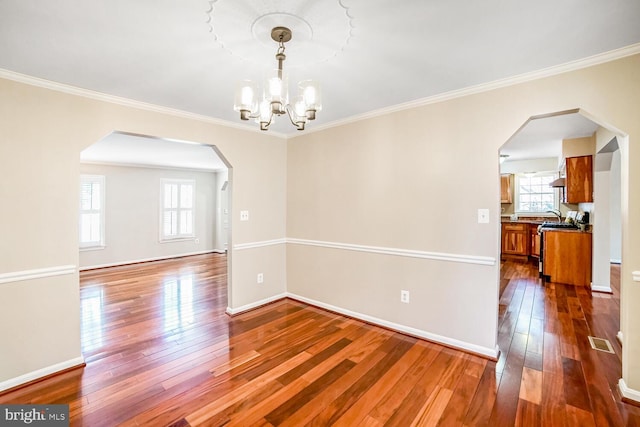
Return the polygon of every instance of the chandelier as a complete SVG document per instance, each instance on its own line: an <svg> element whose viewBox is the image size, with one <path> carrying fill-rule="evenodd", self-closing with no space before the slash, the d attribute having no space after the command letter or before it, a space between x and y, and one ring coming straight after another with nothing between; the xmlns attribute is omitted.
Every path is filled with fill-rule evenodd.
<svg viewBox="0 0 640 427"><path fill-rule="evenodd" d="M240 112L240 119L245 120L254 119L260 125L260 129L266 131L274 120L275 116L287 115L294 126L299 130L304 130L307 121L316 119L316 112L321 110L320 88L318 83L312 80L305 80L298 83L298 95L289 103L288 80L286 75L283 71L283 63L286 58L285 53L285 43L292 39L292 31L285 27L274 27L271 32L271 38L278 43L278 48L275 56L278 63L278 67L274 77L269 78L265 83L261 99L259 99L259 88L255 82L248 80L243 80L238 86L235 97L234 110Z"/></svg>

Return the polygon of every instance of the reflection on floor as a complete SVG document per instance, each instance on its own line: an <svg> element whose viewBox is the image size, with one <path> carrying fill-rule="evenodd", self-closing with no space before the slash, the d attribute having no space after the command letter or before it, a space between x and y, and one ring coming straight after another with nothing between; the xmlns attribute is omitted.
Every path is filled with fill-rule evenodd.
<svg viewBox="0 0 640 427"><path fill-rule="evenodd" d="M615 337L619 327L619 268L612 268L614 295L592 294L583 288L539 281L534 265L512 262L502 263L498 338L501 354L497 363L370 325L294 301L284 300L232 318L226 315L226 256L213 254L85 272L81 274L82 346L87 366L2 395L0 403L69 403L72 425L108 426L119 425L372 425L420 425L625 426L640 425L640 409L620 402L616 386L620 374L620 346ZM588 334L611 340L615 354L593 351L588 344Z"/></svg>

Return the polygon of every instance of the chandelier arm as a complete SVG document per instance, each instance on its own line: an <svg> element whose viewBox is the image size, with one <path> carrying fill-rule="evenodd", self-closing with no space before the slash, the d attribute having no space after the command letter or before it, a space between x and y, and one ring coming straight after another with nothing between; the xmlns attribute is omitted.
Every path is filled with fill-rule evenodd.
<svg viewBox="0 0 640 427"><path fill-rule="evenodd" d="M299 130L304 130L304 122L298 122L294 121L293 114L294 116L294 112L289 104L285 105L285 109L290 120L293 125Z"/></svg>
<svg viewBox="0 0 640 427"><path fill-rule="evenodd" d="M245 120L251 119L255 119L260 117L260 115L259 111L256 113L252 115L250 111L248 110L245 111L249 111L249 114L246 115L247 118Z"/></svg>
<svg viewBox="0 0 640 427"><path fill-rule="evenodd" d="M265 131L268 130L269 127L273 121L274 114L271 112L269 117L269 121L267 122L260 122L260 129Z"/></svg>

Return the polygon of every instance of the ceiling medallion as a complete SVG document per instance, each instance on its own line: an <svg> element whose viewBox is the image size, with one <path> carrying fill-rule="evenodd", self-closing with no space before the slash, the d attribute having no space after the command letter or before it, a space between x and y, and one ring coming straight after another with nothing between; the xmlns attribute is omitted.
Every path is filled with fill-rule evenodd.
<svg viewBox="0 0 640 427"><path fill-rule="evenodd" d="M342 52L352 36L353 20L348 7L344 5L344 0L313 0L309 1L293 0L209 0L208 22L210 30L219 46L228 51L233 55L256 64L263 64L271 58L273 45L271 34L273 28L279 26L288 28L296 36L287 46L287 50L291 57L287 62L288 68L307 67L326 61Z"/></svg>
<svg viewBox="0 0 640 427"><path fill-rule="evenodd" d="M283 64L286 58L284 44L292 40L293 33L288 27L278 26L271 30L271 39L279 44L275 57L278 63L278 67L274 76L268 79L263 88L263 94L260 99L259 95L260 91L255 83L249 80L242 81L237 89L234 110L239 112L242 120L254 119L260 125L260 129L266 131L273 122L275 116L287 115L294 126L299 130L304 130L307 121L315 120L317 111L322 109L319 85L310 79L298 83L299 93L293 103L289 103L288 88L288 80L283 69Z"/></svg>

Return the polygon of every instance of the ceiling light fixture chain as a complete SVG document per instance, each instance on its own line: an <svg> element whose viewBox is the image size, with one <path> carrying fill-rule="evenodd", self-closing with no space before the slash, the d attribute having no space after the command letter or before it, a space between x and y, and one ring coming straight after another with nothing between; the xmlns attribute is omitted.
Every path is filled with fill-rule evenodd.
<svg viewBox="0 0 640 427"><path fill-rule="evenodd" d="M287 115L294 126L299 130L304 130L307 121L316 119L316 112L321 110L320 89L319 84L312 80L306 80L298 83L299 94L291 103L289 102L287 77L283 69L283 64L286 59L285 50L285 43L292 39L292 31L285 27L274 27L271 32L271 38L278 43L278 48L275 56L278 63L275 77L269 78L264 85L262 97L258 97L258 86L250 80L243 80L237 88L234 106L234 110L239 112L242 120L254 119L260 125L260 129L266 131L274 120L274 116Z"/></svg>

